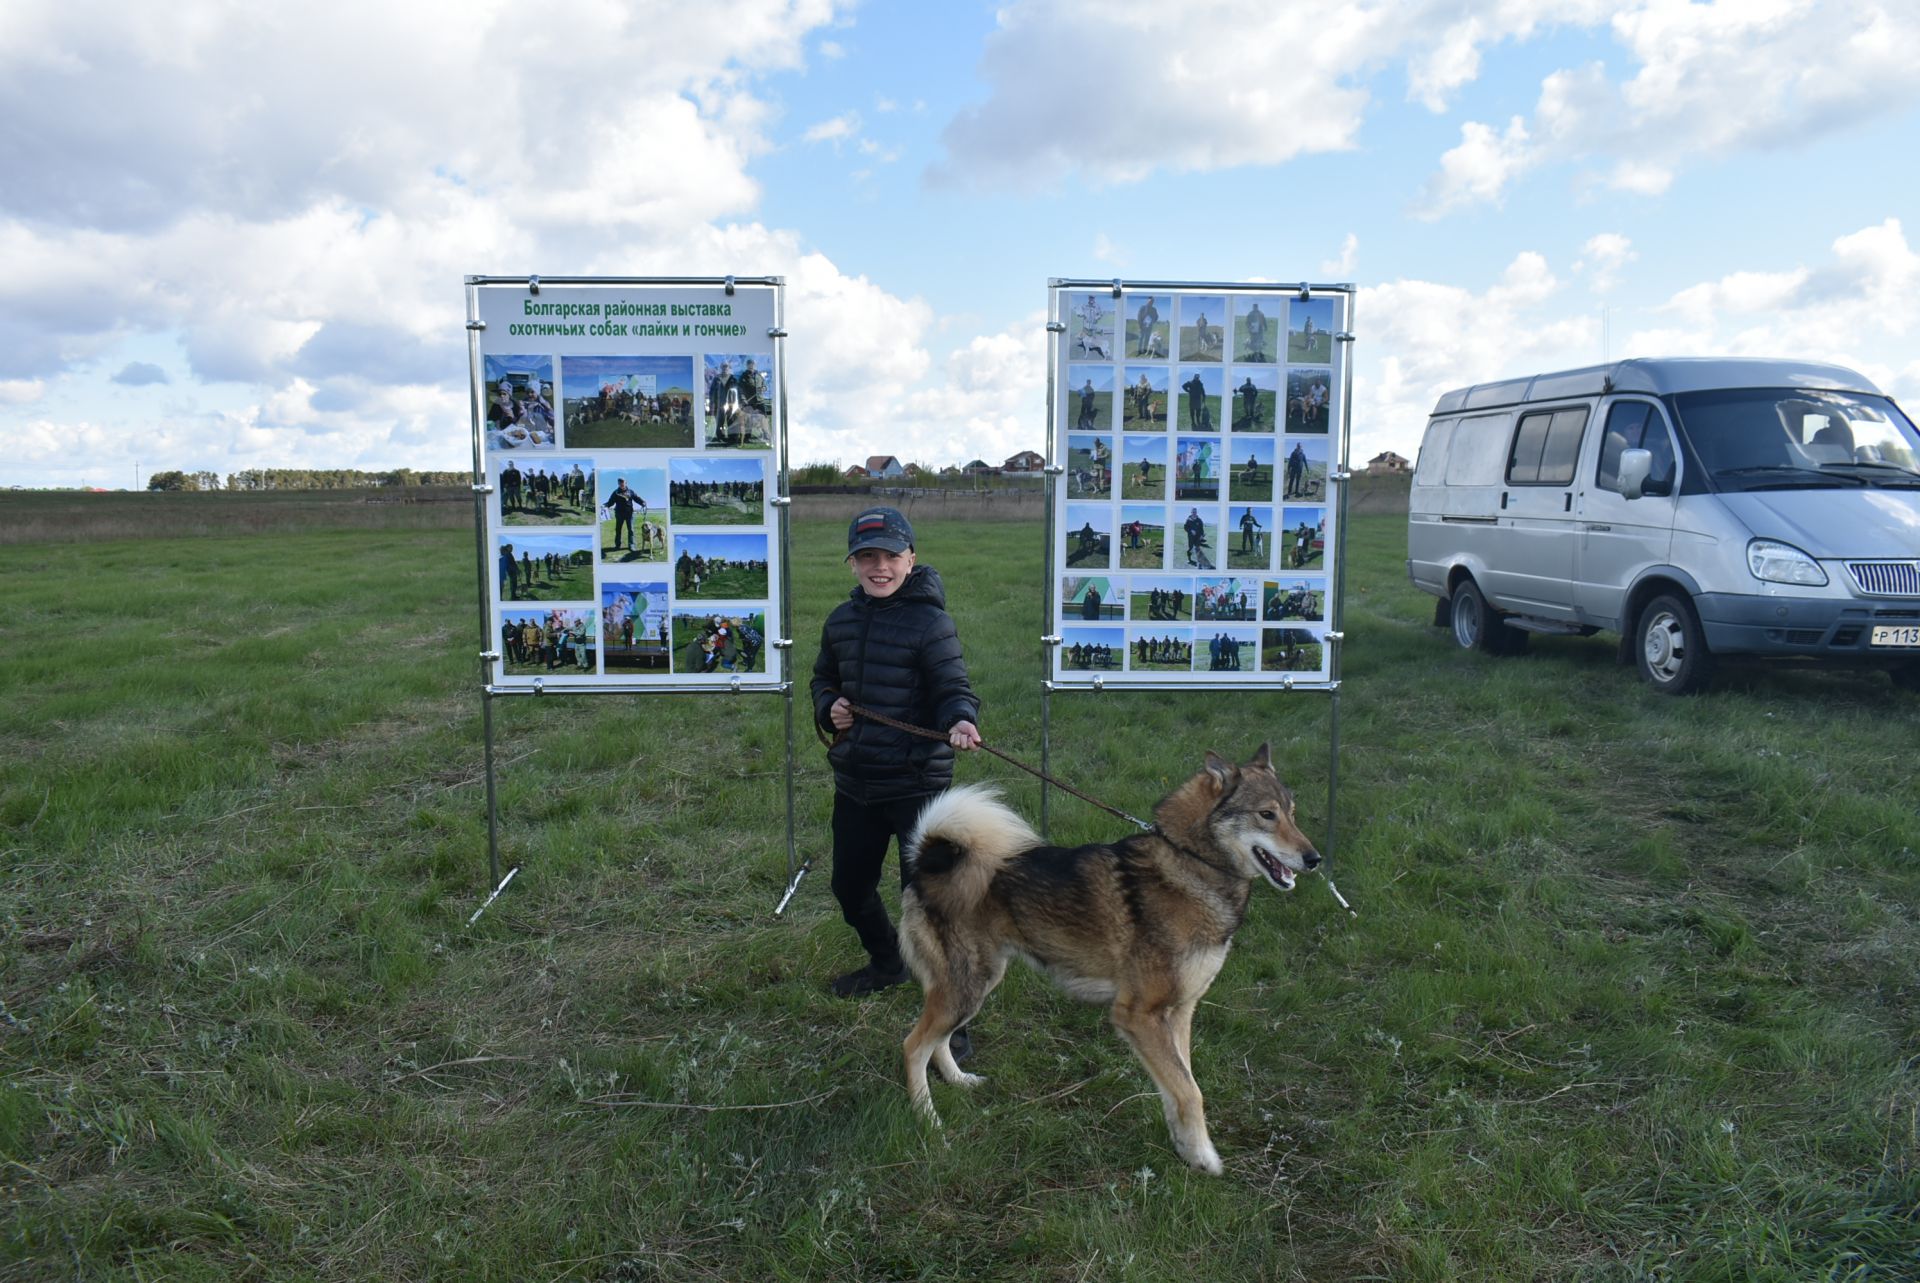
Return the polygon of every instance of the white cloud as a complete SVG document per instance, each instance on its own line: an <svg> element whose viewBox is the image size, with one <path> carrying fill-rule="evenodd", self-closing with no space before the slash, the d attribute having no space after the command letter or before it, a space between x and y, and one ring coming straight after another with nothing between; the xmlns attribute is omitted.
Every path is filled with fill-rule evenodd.
<svg viewBox="0 0 1920 1283"><path fill-rule="evenodd" d="M1443 156L1442 171L1433 181L1434 213L1477 201L1494 201L1521 170L1556 162L1593 167L1591 178L1615 190L1650 196L1666 192L1684 166L1735 152L1793 149L1856 124L1904 110L1920 96L1911 68L1920 57L1920 9L1870 0L1720 0L1642 0L1621 5L1610 30L1636 68L1625 80L1612 79L1600 63L1555 72L1544 79L1531 121L1523 128L1535 141L1526 165L1467 165L1477 182L1458 182ZM1463 149L1496 136L1489 125L1470 121L1463 129ZM1471 71L1464 53L1455 51L1437 65ZM1437 69L1428 78L1437 86L1448 82Z"/></svg>
<svg viewBox="0 0 1920 1283"><path fill-rule="evenodd" d="M850 111L817 123L805 130L802 136L803 141L812 144L827 142L837 145L858 135L861 125L861 117L857 111Z"/></svg>
<svg viewBox="0 0 1920 1283"><path fill-rule="evenodd" d="M1591 289L1596 293L1608 293L1617 282L1619 270L1638 257L1628 237L1617 233L1600 233L1588 239L1582 247L1581 256L1574 264L1574 271L1586 274Z"/></svg>
<svg viewBox="0 0 1920 1283"><path fill-rule="evenodd" d="M28 405L40 400L46 394L46 383L39 379L0 379L0 405L17 406Z"/></svg>
<svg viewBox="0 0 1920 1283"><path fill-rule="evenodd" d="M1416 211L1420 217L1435 218L1465 204L1497 199L1509 181L1534 163L1536 152L1529 147L1529 136L1524 121L1517 115L1510 120L1504 135L1479 122L1467 122L1461 127L1462 143L1442 155L1440 173L1431 180L1422 207Z"/></svg>
<svg viewBox="0 0 1920 1283"><path fill-rule="evenodd" d="M1110 265L1118 269L1124 269L1130 257L1123 248L1115 242L1103 231L1098 231L1095 235L1091 251L1092 255L1096 261Z"/></svg>
<svg viewBox="0 0 1920 1283"><path fill-rule="evenodd" d="M1323 277L1331 281L1345 281L1351 278L1357 258L1358 238L1356 233L1348 232L1342 242L1340 252L1336 258L1322 261L1318 269Z"/></svg>

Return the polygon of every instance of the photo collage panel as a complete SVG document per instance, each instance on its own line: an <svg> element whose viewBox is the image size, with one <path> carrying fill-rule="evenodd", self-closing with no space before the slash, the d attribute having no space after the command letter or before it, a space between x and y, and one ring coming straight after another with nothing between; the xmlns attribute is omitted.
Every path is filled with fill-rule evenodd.
<svg viewBox="0 0 1920 1283"><path fill-rule="evenodd" d="M774 353L738 347L702 354L512 354L483 356L487 416L482 435L488 480L499 679L586 686L605 680L779 680L779 659L771 644L776 624L777 544L771 500L778 480Z"/></svg>
<svg viewBox="0 0 1920 1283"><path fill-rule="evenodd" d="M1146 680L1178 675L1192 682L1273 681L1276 675L1324 681L1329 673L1325 639L1335 507L1328 482L1342 455L1335 356L1345 297L1228 289L1160 292L1063 289L1054 462L1061 467L1055 537L1059 622L1055 676L1097 674Z"/></svg>

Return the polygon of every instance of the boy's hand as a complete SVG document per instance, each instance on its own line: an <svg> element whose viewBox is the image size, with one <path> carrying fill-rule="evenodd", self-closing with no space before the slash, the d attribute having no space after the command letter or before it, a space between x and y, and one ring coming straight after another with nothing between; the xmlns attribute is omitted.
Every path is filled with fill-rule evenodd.
<svg viewBox="0 0 1920 1283"><path fill-rule="evenodd" d="M851 728L854 722L854 717L850 703L844 696L834 702L829 711L829 719L832 725L839 731L845 731Z"/></svg>
<svg viewBox="0 0 1920 1283"><path fill-rule="evenodd" d="M969 721L963 720L953 724L948 733L949 742L955 749L970 750L979 748L983 741L975 725Z"/></svg>

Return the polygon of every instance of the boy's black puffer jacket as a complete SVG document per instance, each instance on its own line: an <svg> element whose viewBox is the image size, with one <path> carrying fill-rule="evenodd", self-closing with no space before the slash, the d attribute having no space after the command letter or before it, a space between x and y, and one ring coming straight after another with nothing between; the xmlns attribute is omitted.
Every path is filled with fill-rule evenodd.
<svg viewBox="0 0 1920 1283"><path fill-rule="evenodd" d="M811 686L816 723L828 734L834 734L828 711L838 697L903 722L945 732L961 720L977 722L979 704L968 679L955 622L947 612L941 579L930 566L917 566L892 596L875 600L858 587L826 619ZM858 717L828 753L838 789L856 801L868 805L939 793L951 785L955 753L948 743L916 736Z"/></svg>

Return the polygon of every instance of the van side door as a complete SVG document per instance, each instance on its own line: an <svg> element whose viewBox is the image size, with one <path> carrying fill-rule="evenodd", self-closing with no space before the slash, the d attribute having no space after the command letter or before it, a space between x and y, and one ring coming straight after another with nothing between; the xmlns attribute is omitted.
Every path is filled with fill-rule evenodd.
<svg viewBox="0 0 1920 1283"><path fill-rule="evenodd" d="M1604 409L1603 427L1590 463L1584 466L1576 502L1580 528L1576 564L1575 603L1581 622L1615 630L1631 628L1632 622L1621 618L1627 588L1644 568L1669 561L1681 465L1663 407L1655 400L1637 397L1616 397ZM1641 497L1629 500L1620 492L1618 475L1621 453L1632 448L1647 449L1654 459Z"/></svg>
<svg viewBox="0 0 1920 1283"><path fill-rule="evenodd" d="M1573 618L1573 586L1577 522L1572 510L1572 495L1590 408L1586 403L1525 410L1519 416L1510 447L1502 496L1500 573L1486 586L1495 605L1501 609L1569 621Z"/></svg>

